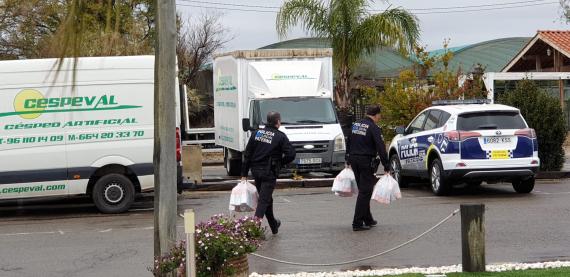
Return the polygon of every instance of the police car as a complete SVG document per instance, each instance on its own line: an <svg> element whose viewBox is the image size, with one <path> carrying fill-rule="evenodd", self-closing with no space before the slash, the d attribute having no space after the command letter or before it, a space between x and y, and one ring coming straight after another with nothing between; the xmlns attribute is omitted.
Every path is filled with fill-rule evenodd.
<svg viewBox="0 0 570 277"><path fill-rule="evenodd" d="M535 131L528 126L518 109L505 105L491 104L486 100L475 101L436 101L433 106L426 109L416 116L407 127L400 126L396 128L397 135L392 141L389 148L390 165L396 179L403 188L410 180L419 178L428 179L435 195L444 195L449 192L453 185L462 182L475 186L485 181L491 183L502 180L512 182L514 190L520 193L529 193L534 189L535 175L539 167L538 146Z"/></svg>

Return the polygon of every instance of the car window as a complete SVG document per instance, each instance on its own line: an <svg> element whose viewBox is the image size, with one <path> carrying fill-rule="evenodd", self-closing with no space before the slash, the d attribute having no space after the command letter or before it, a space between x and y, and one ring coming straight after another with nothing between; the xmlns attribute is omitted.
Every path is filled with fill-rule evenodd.
<svg viewBox="0 0 570 277"><path fill-rule="evenodd" d="M408 134L416 133L422 131L425 120L429 111L424 111L426 112L421 113L409 126L406 132Z"/></svg>
<svg viewBox="0 0 570 277"><path fill-rule="evenodd" d="M484 112L480 112L464 114L459 115L457 129L466 131L475 130L483 130L506 129L523 129L527 127L522 117L518 112L502 111L488 111Z"/></svg>
<svg viewBox="0 0 570 277"><path fill-rule="evenodd" d="M425 131L434 129L438 126L441 113L441 111L436 109L435 109L430 110L430 111L423 129Z"/></svg>
<svg viewBox="0 0 570 277"><path fill-rule="evenodd" d="M437 128L441 127L446 124L447 120L449 120L449 119L451 115L451 114L448 113L444 111L441 111L441 115L438 126L437 127Z"/></svg>

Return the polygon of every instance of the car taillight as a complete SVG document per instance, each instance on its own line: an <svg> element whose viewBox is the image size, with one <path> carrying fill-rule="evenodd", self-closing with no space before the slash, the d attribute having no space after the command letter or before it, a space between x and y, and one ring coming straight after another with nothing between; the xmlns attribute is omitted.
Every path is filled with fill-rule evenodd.
<svg viewBox="0 0 570 277"><path fill-rule="evenodd" d="M536 133L534 129L530 128L525 128L527 129L521 129L516 131L515 134L515 135L520 136L525 136L531 138L536 138Z"/></svg>
<svg viewBox="0 0 570 277"><path fill-rule="evenodd" d="M481 136L481 134L477 132L465 131L448 131L450 132L445 132L444 135L448 140L453 141L460 141L468 139L468 138L479 137Z"/></svg>
<svg viewBox="0 0 570 277"><path fill-rule="evenodd" d="M181 138L180 129L178 126L176 129L176 158L179 163L181 160Z"/></svg>

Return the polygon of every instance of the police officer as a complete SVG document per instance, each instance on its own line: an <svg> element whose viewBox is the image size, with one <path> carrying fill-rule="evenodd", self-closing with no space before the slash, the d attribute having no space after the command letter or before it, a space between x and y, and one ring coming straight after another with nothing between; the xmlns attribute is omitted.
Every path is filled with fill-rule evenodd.
<svg viewBox="0 0 570 277"><path fill-rule="evenodd" d="M255 212L255 216L259 218L266 216L271 230L273 234L277 234L281 224L280 220L275 218L273 211L273 200L272 195L281 166L292 162L295 158L295 151L285 134L278 130L281 125L281 117L278 112L272 111L267 114L267 122L266 127L253 133L249 140L244 153L244 157L242 165L241 179L246 180L250 168L255 181L255 185L259 194L259 198L258 205Z"/></svg>
<svg viewBox="0 0 570 277"><path fill-rule="evenodd" d="M373 219L370 209L370 202L376 179L374 175L377 169L378 163L377 156L383 166L385 174L389 174L389 164L381 129L376 124L380 119L380 106L374 105L366 108L366 117L359 122L355 122L352 126L352 131L349 140L348 155L347 160L354 172L359 192L357 198L354 217L352 225L354 231L359 231L368 230L377 224L377 221Z"/></svg>

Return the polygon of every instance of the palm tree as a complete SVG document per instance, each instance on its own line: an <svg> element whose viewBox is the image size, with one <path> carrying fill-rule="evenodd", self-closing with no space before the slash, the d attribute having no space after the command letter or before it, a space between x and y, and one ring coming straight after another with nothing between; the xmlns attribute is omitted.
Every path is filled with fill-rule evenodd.
<svg viewBox="0 0 570 277"><path fill-rule="evenodd" d="M419 38L420 33L418 20L412 13L400 8L389 8L382 12L374 14L369 11L369 0L332 0L324 2L317 0L289 0L282 5L276 19L277 31L281 39L286 37L288 30L299 23L306 32L313 36L330 40L333 50L333 63L338 75L338 80L335 92L337 104L341 110L345 110L350 106L349 89L349 81L355 67L360 61L363 54L372 52L379 47L394 47L404 54L411 53Z"/></svg>

